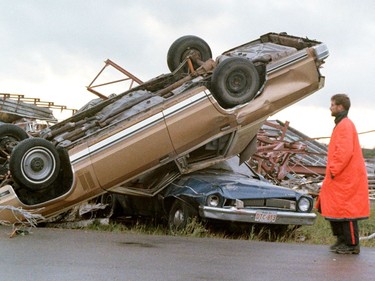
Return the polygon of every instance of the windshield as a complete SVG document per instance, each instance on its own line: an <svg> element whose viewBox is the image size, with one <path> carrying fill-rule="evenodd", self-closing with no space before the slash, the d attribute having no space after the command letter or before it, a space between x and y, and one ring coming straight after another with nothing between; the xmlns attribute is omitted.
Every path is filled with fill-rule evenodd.
<svg viewBox="0 0 375 281"><path fill-rule="evenodd" d="M240 159L237 155L225 161L215 164L206 169L205 168L205 172L213 171L215 170L216 171L220 170L221 171L225 171L233 173L245 175L245 176L255 178L253 177L259 178L258 175L253 172L249 166L245 163L239 165L240 161Z"/></svg>

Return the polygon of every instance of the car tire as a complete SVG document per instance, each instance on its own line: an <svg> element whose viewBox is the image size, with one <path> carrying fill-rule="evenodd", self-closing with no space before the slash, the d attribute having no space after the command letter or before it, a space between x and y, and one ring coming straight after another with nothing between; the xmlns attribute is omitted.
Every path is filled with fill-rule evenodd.
<svg viewBox="0 0 375 281"><path fill-rule="evenodd" d="M167 62L170 72L174 72L185 59L189 55L190 51L197 51L198 56L201 61L205 61L212 58L212 53L210 48L208 44L202 39L196 36L190 35L180 37L180 38L173 42L168 51L167 56ZM198 64L193 62L194 69L199 67Z"/></svg>
<svg viewBox="0 0 375 281"><path fill-rule="evenodd" d="M0 126L0 148L2 151L4 150L10 154L13 149L17 143L29 137L27 133L21 128L15 125L11 124L3 124L1 125Z"/></svg>
<svg viewBox="0 0 375 281"><path fill-rule="evenodd" d="M178 200L176 200L172 205L172 206L169 213L168 220L168 225L170 232L174 234L185 229L188 224L192 221L194 217L197 217L197 212L190 206L182 201Z"/></svg>
<svg viewBox="0 0 375 281"><path fill-rule="evenodd" d="M225 108L231 108L250 101L254 98L260 87L260 82L259 75L255 66L247 59L236 57L232 57L224 60L214 69L211 81L211 86L213 94L221 106Z"/></svg>
<svg viewBox="0 0 375 281"><path fill-rule="evenodd" d="M13 124L1 124L0 127L0 175L2 176L8 173L9 169L9 163L8 158L12 151L15 146L21 141L29 137L27 133L21 128Z"/></svg>
<svg viewBox="0 0 375 281"><path fill-rule="evenodd" d="M9 168L14 181L20 185L31 191L40 191L52 185L58 177L60 170L60 161L58 151L54 145L46 140L41 138L30 138L22 141L14 148L10 158Z"/></svg>
<svg viewBox="0 0 375 281"><path fill-rule="evenodd" d="M117 200L115 195L110 193L106 193L102 195L101 194L99 201L101 204L108 205L103 209L98 211L98 213L97 217L104 218L110 218L116 215L117 207L118 205Z"/></svg>

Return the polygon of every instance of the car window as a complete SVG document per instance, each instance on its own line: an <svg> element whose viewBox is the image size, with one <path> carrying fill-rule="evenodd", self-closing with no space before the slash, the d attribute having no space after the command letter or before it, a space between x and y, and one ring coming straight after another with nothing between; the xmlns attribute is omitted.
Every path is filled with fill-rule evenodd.
<svg viewBox="0 0 375 281"><path fill-rule="evenodd" d="M211 170L211 171L215 170L216 171L222 171L239 174L246 175L244 176L255 178L259 178L259 176L245 163L239 164L240 160L238 156L235 156L223 162L215 164L206 169L207 171Z"/></svg>

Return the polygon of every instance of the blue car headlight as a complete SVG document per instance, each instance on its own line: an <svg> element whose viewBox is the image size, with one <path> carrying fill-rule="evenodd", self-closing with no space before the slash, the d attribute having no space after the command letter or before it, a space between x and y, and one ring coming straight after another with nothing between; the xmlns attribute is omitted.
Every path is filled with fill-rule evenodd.
<svg viewBox="0 0 375 281"><path fill-rule="evenodd" d="M208 206L213 207L219 207L221 199L219 195L215 194L212 194L208 196L206 202Z"/></svg>
<svg viewBox="0 0 375 281"><path fill-rule="evenodd" d="M312 200L308 197L304 196L302 196L298 199L297 204L298 210L302 212L310 212L312 209L313 205Z"/></svg>

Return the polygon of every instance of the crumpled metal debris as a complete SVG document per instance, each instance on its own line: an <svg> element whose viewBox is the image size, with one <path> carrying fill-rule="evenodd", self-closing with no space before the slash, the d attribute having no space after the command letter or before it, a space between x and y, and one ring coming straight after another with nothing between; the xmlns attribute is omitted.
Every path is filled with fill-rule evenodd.
<svg viewBox="0 0 375 281"><path fill-rule="evenodd" d="M86 227L93 224L108 225L109 223L109 218L97 218L96 215L97 211L104 210L109 204L98 203L94 203L86 202L76 206L65 213L59 215L55 217L48 219L47 224L49 227L68 228L79 228ZM82 219L86 217L88 219Z"/></svg>
<svg viewBox="0 0 375 281"><path fill-rule="evenodd" d="M303 134L290 126L288 121L284 122L277 120L267 120L257 134L257 151L248 162L256 171L275 184L301 191L306 192L313 196L317 196L324 178L327 159L328 146ZM369 198L375 201L375 161L371 161L370 159L366 159L366 166L368 175L369 191Z"/></svg>

